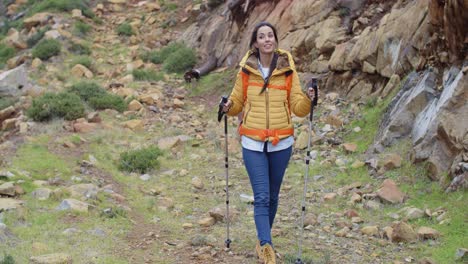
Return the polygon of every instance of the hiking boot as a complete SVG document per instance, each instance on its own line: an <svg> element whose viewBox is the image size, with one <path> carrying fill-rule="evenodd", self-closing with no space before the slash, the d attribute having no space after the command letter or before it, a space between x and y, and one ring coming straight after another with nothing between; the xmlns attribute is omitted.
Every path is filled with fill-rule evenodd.
<svg viewBox="0 0 468 264"><path fill-rule="evenodd" d="M263 258L265 264L276 264L276 260L275 253L271 245L269 244L265 244L265 245L261 247L261 251Z"/></svg>
<svg viewBox="0 0 468 264"><path fill-rule="evenodd" d="M262 249L260 243L260 242L258 239L255 247L255 249L257 256L258 260L262 262L262 264L264 259L263 256Z"/></svg>

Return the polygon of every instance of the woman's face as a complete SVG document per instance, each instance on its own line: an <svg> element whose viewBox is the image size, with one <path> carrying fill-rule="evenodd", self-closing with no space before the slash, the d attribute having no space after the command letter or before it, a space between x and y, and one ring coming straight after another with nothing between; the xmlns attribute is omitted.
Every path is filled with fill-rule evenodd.
<svg viewBox="0 0 468 264"><path fill-rule="evenodd" d="M275 49L276 45L276 42L273 30L268 26L263 26L258 29L257 34L256 42L254 43L254 47L259 49L259 52L264 54L268 54L272 53Z"/></svg>

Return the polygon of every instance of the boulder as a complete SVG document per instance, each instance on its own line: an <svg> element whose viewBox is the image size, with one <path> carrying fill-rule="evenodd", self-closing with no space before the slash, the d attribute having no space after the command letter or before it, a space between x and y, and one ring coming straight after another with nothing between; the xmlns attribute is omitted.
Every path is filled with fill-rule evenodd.
<svg viewBox="0 0 468 264"><path fill-rule="evenodd" d="M17 97L23 94L26 90L30 88L30 85L28 79L28 75L25 67L26 66L22 65L18 67L7 71L0 74L0 97Z"/></svg>

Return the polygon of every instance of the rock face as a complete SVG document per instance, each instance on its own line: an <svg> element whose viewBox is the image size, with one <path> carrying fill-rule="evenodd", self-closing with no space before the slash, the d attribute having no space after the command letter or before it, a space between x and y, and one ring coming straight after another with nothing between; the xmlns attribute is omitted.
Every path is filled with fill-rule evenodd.
<svg viewBox="0 0 468 264"><path fill-rule="evenodd" d="M27 75L28 75L24 65L22 65L6 72L0 73L0 97L17 97L23 93L24 91L28 89L30 85L28 81Z"/></svg>

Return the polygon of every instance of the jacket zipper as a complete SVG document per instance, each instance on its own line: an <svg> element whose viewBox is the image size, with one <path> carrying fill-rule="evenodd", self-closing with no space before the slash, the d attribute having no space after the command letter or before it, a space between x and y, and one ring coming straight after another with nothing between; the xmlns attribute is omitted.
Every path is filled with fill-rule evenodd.
<svg viewBox="0 0 468 264"><path fill-rule="evenodd" d="M269 90L267 86L266 88L266 94L265 92L266 100L266 129L269 129Z"/></svg>
<svg viewBox="0 0 468 264"><path fill-rule="evenodd" d="M246 123L247 119L248 116L251 109L251 104L252 103L248 102L248 110L245 115L245 117L243 121L244 125Z"/></svg>
<svg viewBox="0 0 468 264"><path fill-rule="evenodd" d="M287 115L288 125L290 124L290 115L285 101L284 103L284 107Z"/></svg>

